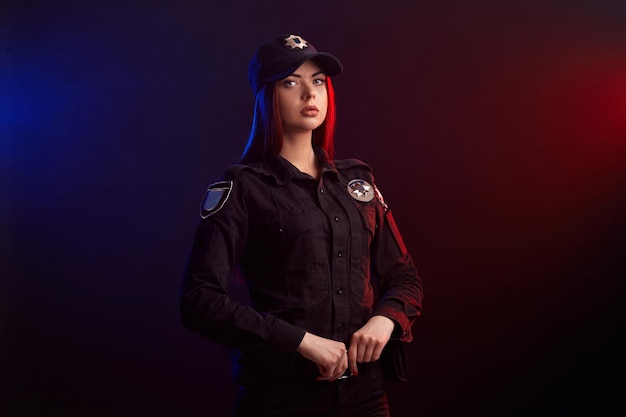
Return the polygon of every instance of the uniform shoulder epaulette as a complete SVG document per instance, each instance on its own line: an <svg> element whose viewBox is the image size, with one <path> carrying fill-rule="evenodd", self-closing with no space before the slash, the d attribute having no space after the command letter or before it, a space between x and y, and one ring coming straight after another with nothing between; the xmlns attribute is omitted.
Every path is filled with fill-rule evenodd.
<svg viewBox="0 0 626 417"><path fill-rule="evenodd" d="M254 171L254 168L248 165L240 164L236 164L229 166L226 170L224 175L224 179L228 179L232 180L238 178L241 172L248 170L250 171Z"/></svg>
<svg viewBox="0 0 626 417"><path fill-rule="evenodd" d="M358 159L340 159L342 160L337 160L333 161L334 164L336 168L340 170L344 169L348 169L357 167L361 167L366 169L370 171L372 170L370 166L364 162Z"/></svg>

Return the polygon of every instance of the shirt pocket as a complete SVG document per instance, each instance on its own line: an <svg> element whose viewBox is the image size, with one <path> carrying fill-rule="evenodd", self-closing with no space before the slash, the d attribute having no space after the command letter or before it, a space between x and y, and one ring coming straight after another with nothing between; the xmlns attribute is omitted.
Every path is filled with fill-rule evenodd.
<svg viewBox="0 0 626 417"><path fill-rule="evenodd" d="M370 244L376 232L376 206L371 202L369 203L362 203L357 205L357 209L361 217L363 223L364 229L368 232L366 238Z"/></svg>
<svg viewBox="0 0 626 417"><path fill-rule="evenodd" d="M362 249L361 260L366 263L364 266L366 271L369 271L369 265L371 254L371 247L377 230L376 219L376 207L370 203L368 204L358 204L357 207L361 220L363 228L361 248Z"/></svg>
<svg viewBox="0 0 626 417"><path fill-rule="evenodd" d="M280 212L270 216L264 216L264 220L255 225L251 244L249 251L254 264L248 266L255 270L255 275L262 275L262 281L258 283L269 293L282 296L274 298L274 302L288 308L306 308L317 303L328 294L328 280L319 279L316 261L317 257L314 232L309 212Z"/></svg>
<svg viewBox="0 0 626 417"><path fill-rule="evenodd" d="M330 277L322 277L318 272L317 262L319 246L315 244L316 235L312 223L311 214L307 212L281 214L281 231L282 237L281 242L282 248L284 281L287 291L287 297L286 304L287 308L306 308L314 305L327 296Z"/></svg>

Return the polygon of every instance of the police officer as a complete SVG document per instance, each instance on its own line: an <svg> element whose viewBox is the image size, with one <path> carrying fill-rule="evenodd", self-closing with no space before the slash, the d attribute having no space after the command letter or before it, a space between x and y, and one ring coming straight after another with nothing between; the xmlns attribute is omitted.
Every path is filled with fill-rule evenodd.
<svg viewBox="0 0 626 417"><path fill-rule="evenodd" d="M180 300L182 322L187 328L236 351L237 380L240 390L235 408L237 416L389 416L385 379L403 379L406 366L404 344L412 340L411 325L421 312L422 283L368 165L356 159L334 160L335 100L331 77L341 75L343 67L335 56L320 51L299 35L284 35L259 45L249 67L249 79L256 98L252 132L239 164L229 167L220 181L210 184L201 206L201 216L187 264ZM239 267L249 292L250 305L234 300L228 292L234 272Z"/></svg>

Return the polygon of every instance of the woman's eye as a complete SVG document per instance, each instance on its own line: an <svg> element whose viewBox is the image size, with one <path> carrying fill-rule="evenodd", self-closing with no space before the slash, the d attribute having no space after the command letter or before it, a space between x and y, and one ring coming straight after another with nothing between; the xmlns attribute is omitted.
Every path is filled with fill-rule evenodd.
<svg viewBox="0 0 626 417"><path fill-rule="evenodd" d="M286 87L292 87L296 85L296 81L292 80L287 80L283 82L283 85Z"/></svg>
<svg viewBox="0 0 626 417"><path fill-rule="evenodd" d="M321 78L319 79L315 79L314 82L315 85L323 85L325 83L325 79Z"/></svg>

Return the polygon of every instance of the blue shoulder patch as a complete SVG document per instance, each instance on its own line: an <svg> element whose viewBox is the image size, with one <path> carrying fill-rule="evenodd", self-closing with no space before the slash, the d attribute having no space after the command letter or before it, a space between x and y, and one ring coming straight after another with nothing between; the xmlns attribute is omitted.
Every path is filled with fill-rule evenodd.
<svg viewBox="0 0 626 417"><path fill-rule="evenodd" d="M220 181L210 185L202 201L200 213L202 218L204 219L216 213L223 207L230 195L233 187L233 181Z"/></svg>

